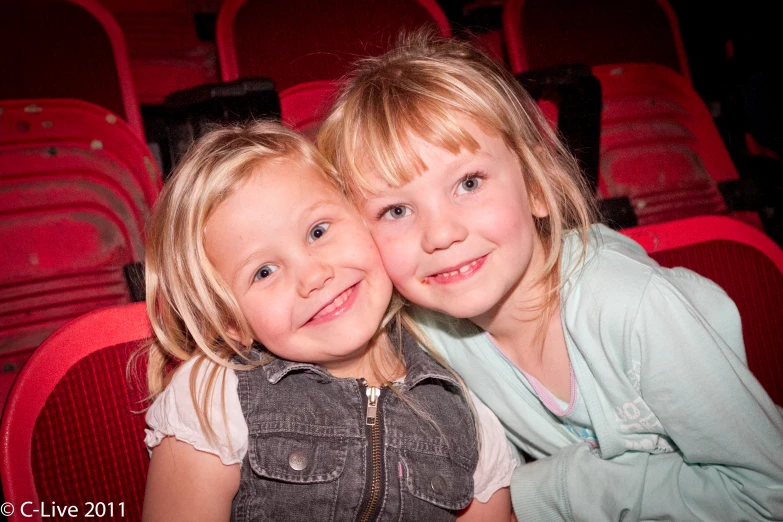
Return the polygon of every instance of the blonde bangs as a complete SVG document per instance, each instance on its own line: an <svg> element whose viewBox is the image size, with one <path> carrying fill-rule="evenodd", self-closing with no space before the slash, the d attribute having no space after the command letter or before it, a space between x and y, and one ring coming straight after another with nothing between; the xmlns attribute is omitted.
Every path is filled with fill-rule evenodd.
<svg viewBox="0 0 783 522"><path fill-rule="evenodd" d="M349 131L338 167L351 172L347 177L349 192L356 192L363 197L372 196L376 186L373 182L380 179L391 187L399 187L413 180L425 170L425 163L415 151L415 142L421 140L456 154L463 148L474 152L479 148L476 140L457 123L454 112L443 107L430 97L405 91L391 86L374 86L383 93L379 98L369 93L364 99L345 107L346 111L355 111L366 116L354 119L358 124Z"/></svg>

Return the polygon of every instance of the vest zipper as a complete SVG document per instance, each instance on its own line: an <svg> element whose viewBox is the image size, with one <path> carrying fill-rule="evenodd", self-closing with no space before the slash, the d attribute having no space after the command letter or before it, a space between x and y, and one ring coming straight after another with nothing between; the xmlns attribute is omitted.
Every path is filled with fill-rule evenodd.
<svg viewBox="0 0 783 522"><path fill-rule="evenodd" d="M364 387L367 398L366 416L366 427L369 442L367 457L368 466L367 475L368 479L365 486L365 496L366 500L361 511L361 516L357 519L361 522L368 522L374 519L379 503L380 495L383 488L383 480L384 476L382 452L382 438L381 431L382 417L380 410L380 399L383 392L382 388L368 386L363 378L359 383Z"/></svg>

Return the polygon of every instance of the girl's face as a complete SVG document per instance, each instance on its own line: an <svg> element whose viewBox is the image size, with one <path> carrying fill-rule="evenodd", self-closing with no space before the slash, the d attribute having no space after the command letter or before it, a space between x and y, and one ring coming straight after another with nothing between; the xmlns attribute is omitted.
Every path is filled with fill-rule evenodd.
<svg viewBox="0 0 783 522"><path fill-rule="evenodd" d="M535 229L533 216L543 217L547 214L544 205L530 203L519 162L500 137L488 135L470 120L464 118L458 123L473 136L481 148L474 153L463 150L455 154L421 140L414 142L414 150L427 166L421 175L400 188L392 188L377 174L372 188L376 195L360 203L361 211L379 248L386 270L397 289L413 303L457 317L474 319L497 312L502 304L514 296L525 297L527 285L544 262L543 247Z"/></svg>
<svg viewBox="0 0 783 522"><path fill-rule="evenodd" d="M349 376L364 359L367 343L376 332L391 298L392 285L384 270L376 247L360 216L338 191L328 184L316 168L287 159L262 165L208 217L205 229L205 244L208 257L231 290L257 341L282 358L319 364L338 376Z"/></svg>

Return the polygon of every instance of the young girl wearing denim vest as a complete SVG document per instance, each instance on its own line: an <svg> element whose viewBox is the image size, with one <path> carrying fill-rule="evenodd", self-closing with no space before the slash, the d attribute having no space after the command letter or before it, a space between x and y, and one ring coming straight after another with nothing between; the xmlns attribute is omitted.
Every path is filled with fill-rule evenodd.
<svg viewBox="0 0 783 522"><path fill-rule="evenodd" d="M375 240L388 273L397 290L411 302L429 310L414 314L437 350L502 422L511 441L537 460L516 469L510 486L515 514L521 520L779 520L783 518L783 418L747 367L739 316L732 300L715 284L688 270L660 268L635 242L603 226L591 224L591 205L575 164L528 95L507 72L467 44L414 34L383 56L359 62L320 131L317 143L344 178Z"/></svg>
<svg viewBox="0 0 783 522"><path fill-rule="evenodd" d="M307 520L509 520L511 514L508 486L516 461L497 419L477 401L474 412L458 378L422 350L410 334L400 298L392 299L392 287L374 244L359 215L345 197L333 169L303 137L272 122L216 130L201 138L182 162L157 203L147 232L147 307L156 338L149 351L148 383L155 400L147 414L147 443L152 453L144 507L144 521Z"/></svg>

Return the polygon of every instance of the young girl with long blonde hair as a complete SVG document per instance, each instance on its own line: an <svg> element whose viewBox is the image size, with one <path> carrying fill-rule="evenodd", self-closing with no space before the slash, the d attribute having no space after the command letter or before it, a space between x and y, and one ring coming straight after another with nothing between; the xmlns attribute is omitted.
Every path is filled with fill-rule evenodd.
<svg viewBox="0 0 783 522"><path fill-rule="evenodd" d="M149 410L146 443L152 451L143 514L144 521L281 520L411 520L510 520L508 487L516 461L497 420L480 402L474 408L457 377L424 352L411 334L370 235L343 192L333 169L305 138L272 122L214 130L199 140L184 159L155 206L148 231L146 264L148 312L156 338L149 351L148 383L155 400Z"/></svg>
<svg viewBox="0 0 783 522"><path fill-rule="evenodd" d="M399 293L421 308L414 314L437 350L502 422L510 441L536 459L516 469L511 486L514 509L519 520L778 520L783 518L783 417L746 366L740 319L735 305L719 287L689 270L661 268L634 241L601 225L592 225L592 208L573 158L566 152L535 104L510 74L468 44L417 34L405 38L387 54L358 62L319 133L318 145L344 178L378 246L387 272Z"/></svg>

